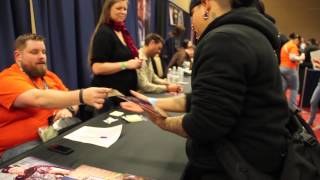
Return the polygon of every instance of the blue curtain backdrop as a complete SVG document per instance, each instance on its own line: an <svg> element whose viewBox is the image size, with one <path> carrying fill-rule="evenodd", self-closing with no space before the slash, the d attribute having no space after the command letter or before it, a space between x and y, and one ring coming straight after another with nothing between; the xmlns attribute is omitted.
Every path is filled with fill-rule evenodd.
<svg viewBox="0 0 320 180"><path fill-rule="evenodd" d="M27 0L1 0L0 3L0 70L5 68L14 63L13 55L13 51L14 41L17 35L22 34L27 32L31 32L30 17L29 8L29 4Z"/></svg>
<svg viewBox="0 0 320 180"><path fill-rule="evenodd" d="M126 21L126 26L128 30L132 36L138 48L139 43L138 45L138 25L137 20L138 22L137 13L137 0L129 0L128 13Z"/></svg>
<svg viewBox="0 0 320 180"><path fill-rule="evenodd" d="M90 72L87 59L88 44L98 18L101 8L97 11L97 7L102 6L102 1L98 0L76 0L72 1L58 0L53 1L47 0L34 0L34 7L37 31L37 33L42 35L47 38L48 60L49 69L56 73L71 90L80 87L85 87L89 84L90 78Z"/></svg>
<svg viewBox="0 0 320 180"><path fill-rule="evenodd" d="M91 78L91 74L87 59L88 48L89 42L97 21L99 17L104 0L33 0L34 9L37 33L43 35L46 39L46 44L48 55L48 63L49 69L57 74L70 89L74 89L88 86ZM0 71L14 63L13 56L13 45L15 38L21 34L27 33L31 33L29 0L0 0L0 7ZM156 0L151 0L151 32L155 32L161 35L165 38L169 29L168 18L168 1ZM128 16L126 21L127 27L133 38L136 43L138 42L137 5L137 0L129 0Z"/></svg>

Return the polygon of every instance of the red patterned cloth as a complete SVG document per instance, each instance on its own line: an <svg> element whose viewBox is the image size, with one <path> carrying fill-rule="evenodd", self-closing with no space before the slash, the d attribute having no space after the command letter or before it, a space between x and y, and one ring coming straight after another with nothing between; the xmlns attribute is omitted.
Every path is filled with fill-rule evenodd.
<svg viewBox="0 0 320 180"><path fill-rule="evenodd" d="M138 50L135 44L134 43L133 39L127 29L124 22L119 22L109 21L111 22L107 24L111 26L113 30L117 31L121 31L122 34L126 43L130 50L132 54L133 58L138 57Z"/></svg>

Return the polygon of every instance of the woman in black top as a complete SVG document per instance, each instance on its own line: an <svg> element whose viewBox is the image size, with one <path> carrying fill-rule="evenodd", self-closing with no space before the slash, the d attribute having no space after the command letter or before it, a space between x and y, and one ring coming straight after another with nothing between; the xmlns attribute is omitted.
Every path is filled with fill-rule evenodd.
<svg viewBox="0 0 320 180"><path fill-rule="evenodd" d="M116 89L127 96L130 89L137 89L137 78L135 69L140 68L142 62L137 58L138 56L137 50L131 37L125 26L125 21L127 14L128 0L107 0L104 4L100 18L93 35L90 44L88 57L94 76L91 83L91 86L104 87L108 87Z"/></svg>

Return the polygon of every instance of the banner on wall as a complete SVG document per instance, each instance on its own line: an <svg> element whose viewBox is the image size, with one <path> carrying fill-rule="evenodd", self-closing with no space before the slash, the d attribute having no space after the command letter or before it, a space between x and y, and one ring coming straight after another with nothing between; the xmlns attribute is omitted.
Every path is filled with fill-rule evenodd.
<svg viewBox="0 0 320 180"><path fill-rule="evenodd" d="M137 8L138 26L138 31L139 45L141 48L144 44L144 42L146 34L150 33L150 28L151 8L151 4L150 0L137 0Z"/></svg>
<svg viewBox="0 0 320 180"><path fill-rule="evenodd" d="M180 25L184 26L183 12L182 9L175 5L176 4L170 3L169 6L169 13L170 25Z"/></svg>

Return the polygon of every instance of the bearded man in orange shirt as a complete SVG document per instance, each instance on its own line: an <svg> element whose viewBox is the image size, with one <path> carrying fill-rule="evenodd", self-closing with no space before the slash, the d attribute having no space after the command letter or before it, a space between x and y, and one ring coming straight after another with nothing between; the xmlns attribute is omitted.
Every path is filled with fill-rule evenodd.
<svg viewBox="0 0 320 180"><path fill-rule="evenodd" d="M26 34L20 36L16 39L14 52L15 64L4 70L0 74L0 130L1 134L0 139L0 162L7 160L23 152L36 146L40 143L37 131L39 127L48 126L48 118L53 116L55 120L65 117L71 117L78 109L78 104L87 104L97 108L101 108L110 89L106 88L91 88L69 91L67 89L57 75L47 69L47 59L44 38L38 35L32 34Z"/></svg>

